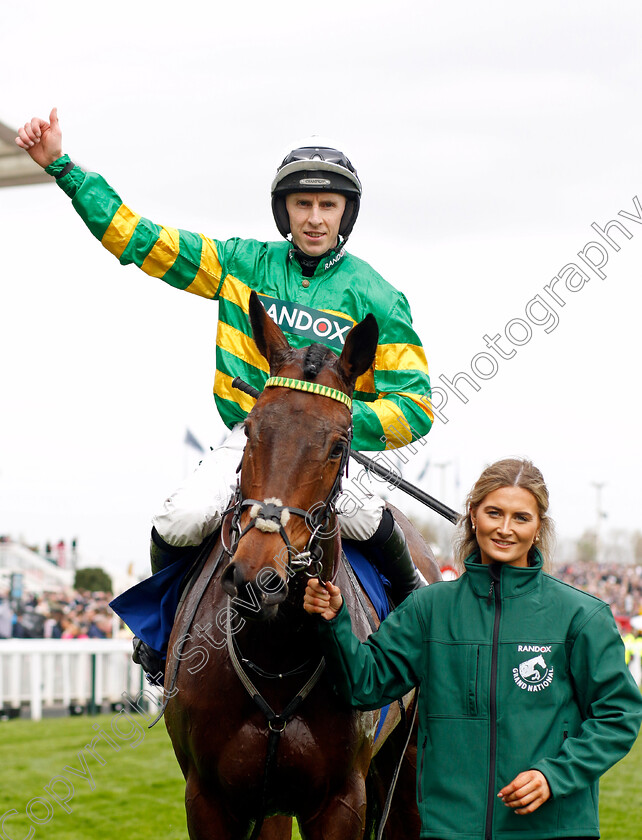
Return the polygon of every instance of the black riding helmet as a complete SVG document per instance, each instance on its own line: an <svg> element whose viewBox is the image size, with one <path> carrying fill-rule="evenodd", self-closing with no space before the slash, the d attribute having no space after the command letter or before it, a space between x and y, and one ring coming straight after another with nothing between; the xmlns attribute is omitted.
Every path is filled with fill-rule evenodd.
<svg viewBox="0 0 642 840"><path fill-rule="evenodd" d="M292 150L284 159L278 168L271 189L273 215L279 232L287 238L290 232L290 223L285 203L285 195L295 192L332 192L344 195L347 199L339 230L339 234L345 239L350 235L359 211L362 186L355 169L345 154L335 148L324 145L315 146L311 143Z"/></svg>

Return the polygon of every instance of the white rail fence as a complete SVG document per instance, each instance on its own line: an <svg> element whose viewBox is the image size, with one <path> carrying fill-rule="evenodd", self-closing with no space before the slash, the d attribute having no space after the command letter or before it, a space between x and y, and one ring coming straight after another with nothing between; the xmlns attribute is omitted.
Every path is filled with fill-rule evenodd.
<svg viewBox="0 0 642 840"><path fill-rule="evenodd" d="M143 678L142 669L131 661L131 641L119 639L78 640L11 639L0 641L0 688L1 714L28 705L31 719L40 720L44 709L70 709L76 707L90 713L100 711L103 704L120 704L126 696L137 697L143 688L147 696L158 698L161 690L151 688ZM629 663L629 667L638 685L642 685L642 658L640 653L634 652Z"/></svg>
<svg viewBox="0 0 642 840"><path fill-rule="evenodd" d="M98 712L105 703L112 704L122 703L125 694L136 697L144 686L147 693L156 694L142 678L142 669L131 661L131 639L80 639L58 640L32 639L0 640L0 688L1 714L13 716L22 706L29 706L31 720L40 720L44 709L56 709Z"/></svg>

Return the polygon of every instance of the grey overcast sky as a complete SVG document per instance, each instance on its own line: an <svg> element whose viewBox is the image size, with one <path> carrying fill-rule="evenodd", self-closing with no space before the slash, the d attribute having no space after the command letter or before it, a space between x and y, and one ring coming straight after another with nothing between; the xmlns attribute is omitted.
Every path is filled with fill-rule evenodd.
<svg viewBox="0 0 642 840"><path fill-rule="evenodd" d="M14 127L58 105L65 150L84 167L102 173L132 208L160 223L223 237L279 238L270 213L269 184L291 141L313 133L336 137L357 167L364 185L363 208L349 247L407 294L426 350L442 418L403 469L408 480L416 479L430 460L421 485L456 508L485 464L502 456L527 455L539 465L548 481L560 536L572 538L596 523L596 482L602 483L603 531L641 529L639 390L642 230L640 162L642 59L642 6L634 0L615 2L388 2L349 0L339 5L241 1L234 4L113 0L107 5L37 0L2 7L0 120ZM47 185L0 190L2 253L0 293L0 532L35 543L78 537L83 564L146 571L150 514L199 458L182 444L187 426L205 446L218 444L223 432L212 399L217 304L172 289L131 267L123 268L89 235L61 190ZM611 245L590 225L619 220L629 234L610 227ZM599 277L577 253L596 264L609 258ZM410 514L421 511L394 497ZM455 383L466 403L445 382Z"/></svg>

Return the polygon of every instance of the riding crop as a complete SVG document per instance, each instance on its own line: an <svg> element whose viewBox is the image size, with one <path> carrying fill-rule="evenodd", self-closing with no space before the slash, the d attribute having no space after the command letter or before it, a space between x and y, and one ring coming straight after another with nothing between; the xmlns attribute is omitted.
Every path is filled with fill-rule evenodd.
<svg viewBox="0 0 642 840"><path fill-rule="evenodd" d="M359 452L351 449L350 456L368 470L382 478L387 480L394 486L428 507L455 525L460 517L459 513L404 479L392 470L382 466L372 459ZM260 397L260 391L242 380L239 376L232 380L233 387L255 398Z"/></svg>

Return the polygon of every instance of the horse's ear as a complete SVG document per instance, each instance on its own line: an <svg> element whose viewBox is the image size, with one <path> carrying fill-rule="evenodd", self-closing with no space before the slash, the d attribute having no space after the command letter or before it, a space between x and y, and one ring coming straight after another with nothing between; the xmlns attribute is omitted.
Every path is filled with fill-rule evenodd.
<svg viewBox="0 0 642 840"><path fill-rule="evenodd" d="M249 316L254 340L260 353L268 360L271 374L277 368L283 357L284 353L289 352L291 348L285 336L280 328L268 315L256 292L251 291L249 301Z"/></svg>
<svg viewBox="0 0 642 840"><path fill-rule="evenodd" d="M337 365L339 372L352 387L358 378L370 368L374 360L378 343L379 332L376 319L372 314L368 314L362 321L354 326L347 335L344 347Z"/></svg>

